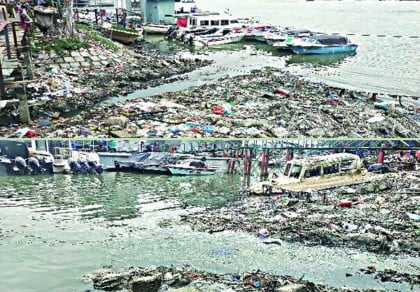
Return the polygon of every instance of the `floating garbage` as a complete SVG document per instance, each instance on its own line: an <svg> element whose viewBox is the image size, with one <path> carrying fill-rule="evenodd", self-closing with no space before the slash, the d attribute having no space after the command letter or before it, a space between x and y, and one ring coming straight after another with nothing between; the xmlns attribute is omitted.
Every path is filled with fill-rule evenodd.
<svg viewBox="0 0 420 292"><path fill-rule="evenodd" d="M260 228L262 229L259 229L258 233L258 237L261 239L264 239L270 236L270 232L265 228Z"/></svg>

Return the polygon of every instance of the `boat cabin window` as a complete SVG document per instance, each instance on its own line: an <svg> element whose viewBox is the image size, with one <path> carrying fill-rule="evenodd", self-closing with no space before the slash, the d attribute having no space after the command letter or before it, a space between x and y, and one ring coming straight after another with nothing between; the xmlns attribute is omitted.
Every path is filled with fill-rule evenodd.
<svg viewBox="0 0 420 292"><path fill-rule="evenodd" d="M189 166L200 168L205 168L205 163L201 161L193 161L191 162L190 162Z"/></svg>
<svg viewBox="0 0 420 292"><path fill-rule="evenodd" d="M200 26L208 26L209 24L209 20L201 20L200 22Z"/></svg>
<svg viewBox="0 0 420 292"><path fill-rule="evenodd" d="M306 169L305 172L304 177L307 178L312 177L321 176L321 166L313 166L313 167Z"/></svg>
<svg viewBox="0 0 420 292"><path fill-rule="evenodd" d="M354 160L346 160L341 162L341 171L344 172L348 172L354 170L356 167L356 161Z"/></svg>
<svg viewBox="0 0 420 292"><path fill-rule="evenodd" d="M196 26L197 23L195 18L190 18L190 26Z"/></svg>
<svg viewBox="0 0 420 292"><path fill-rule="evenodd" d="M302 166L300 165L293 165L291 169L290 176L291 177L295 178L299 178L302 168Z"/></svg>
<svg viewBox="0 0 420 292"><path fill-rule="evenodd" d="M231 24L237 24L240 22L237 20L231 20Z"/></svg>
<svg viewBox="0 0 420 292"><path fill-rule="evenodd" d="M211 25L214 26L219 26L219 20L211 20Z"/></svg>
<svg viewBox="0 0 420 292"><path fill-rule="evenodd" d="M221 24L222 26L229 25L229 20L221 20Z"/></svg>
<svg viewBox="0 0 420 292"><path fill-rule="evenodd" d="M325 175L338 173L339 172L339 168L338 165L330 165L328 166L324 166L323 170L323 174Z"/></svg>
<svg viewBox="0 0 420 292"><path fill-rule="evenodd" d="M290 175L289 174L290 169L291 167L291 163L287 163L283 174L286 176Z"/></svg>

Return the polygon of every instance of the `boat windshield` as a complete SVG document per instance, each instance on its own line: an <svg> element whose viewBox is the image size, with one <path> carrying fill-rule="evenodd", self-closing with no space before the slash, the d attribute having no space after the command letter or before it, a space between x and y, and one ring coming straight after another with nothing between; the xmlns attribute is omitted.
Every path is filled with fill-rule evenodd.
<svg viewBox="0 0 420 292"><path fill-rule="evenodd" d="M291 169L290 176L291 177L295 178L299 178L302 168L302 165L294 164Z"/></svg>

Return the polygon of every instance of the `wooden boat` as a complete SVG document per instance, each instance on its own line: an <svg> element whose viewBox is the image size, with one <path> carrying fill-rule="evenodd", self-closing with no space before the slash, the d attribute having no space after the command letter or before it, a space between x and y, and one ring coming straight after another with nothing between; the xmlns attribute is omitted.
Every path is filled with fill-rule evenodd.
<svg viewBox="0 0 420 292"><path fill-rule="evenodd" d="M134 42L134 40L139 38L141 37L141 33L140 31L132 30L129 31L123 28L119 29L114 27L109 23L105 23L102 27L102 31L105 35L113 40L118 41L122 43L127 44Z"/></svg>
<svg viewBox="0 0 420 292"><path fill-rule="evenodd" d="M319 35L311 37L305 37L297 39L290 43L288 45L293 52L297 54L325 54L344 53L348 53L355 52L358 46L355 44L351 43L347 37L338 35L328 35Z"/></svg>
<svg viewBox="0 0 420 292"><path fill-rule="evenodd" d="M171 164L167 166L171 174L176 175L212 175L216 173L216 172L219 168L214 167L210 167L205 161L201 160L191 159L186 159L188 160L183 160L179 161L175 164Z"/></svg>

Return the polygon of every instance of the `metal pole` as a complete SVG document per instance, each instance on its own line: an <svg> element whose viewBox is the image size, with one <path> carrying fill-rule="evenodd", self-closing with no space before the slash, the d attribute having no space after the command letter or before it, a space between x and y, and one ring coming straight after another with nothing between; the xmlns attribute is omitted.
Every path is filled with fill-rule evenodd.
<svg viewBox="0 0 420 292"><path fill-rule="evenodd" d="M16 22L12 22L12 31L13 35L14 45L16 49L16 57L18 58L19 56L18 41L17 42L16 28L15 26Z"/></svg>
<svg viewBox="0 0 420 292"><path fill-rule="evenodd" d="M1 63L3 62L0 62L0 93L1 97L0 99L4 99L6 98L6 94L4 82L4 78L3 73L2 65Z"/></svg>
<svg viewBox="0 0 420 292"><path fill-rule="evenodd" d="M8 28L8 24L4 27L5 43L6 43L7 55L8 59L11 59L11 50L10 45Z"/></svg>

